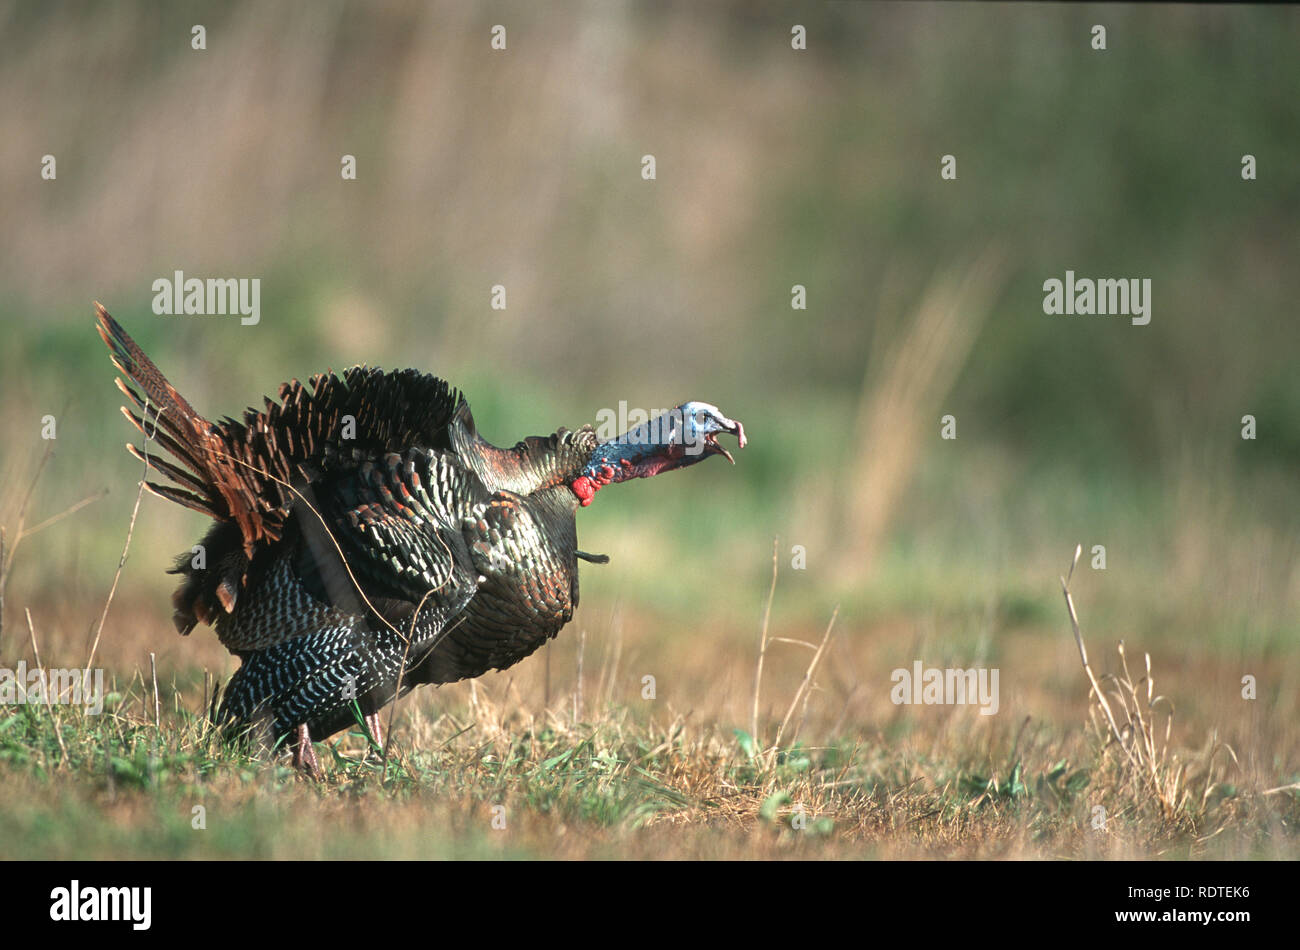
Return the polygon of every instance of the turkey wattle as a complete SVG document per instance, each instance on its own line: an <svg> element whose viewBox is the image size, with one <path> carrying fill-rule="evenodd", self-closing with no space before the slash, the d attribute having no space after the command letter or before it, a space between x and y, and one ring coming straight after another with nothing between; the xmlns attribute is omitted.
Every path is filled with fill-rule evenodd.
<svg viewBox="0 0 1300 950"><path fill-rule="evenodd" d="M578 550L575 515L605 485L685 467L715 454L733 460L716 435L730 432L745 446L744 427L707 403L689 402L606 442L589 426L498 448L478 437L467 401L443 380L411 370L387 372L365 366L284 384L263 409L212 423L199 416L104 308L96 303L99 330L118 369L140 389L116 381L135 408L122 410L152 441L130 451L175 484L147 484L154 493L215 518L198 550L181 555L172 571L185 577L173 596L174 622L187 635L200 621L213 625L221 642L243 662L225 689L216 719L238 729L268 726L273 739L289 736L300 768L320 774L311 744L352 724L357 703L374 737L380 737L378 710L419 684L449 682L512 666L553 637L571 618L578 601L578 559L607 560ZM153 456L155 447L165 448L180 465Z"/></svg>

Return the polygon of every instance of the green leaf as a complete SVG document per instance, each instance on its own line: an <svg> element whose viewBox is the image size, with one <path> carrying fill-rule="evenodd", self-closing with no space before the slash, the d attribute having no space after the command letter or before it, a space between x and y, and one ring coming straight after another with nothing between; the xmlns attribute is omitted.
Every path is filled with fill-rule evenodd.
<svg viewBox="0 0 1300 950"><path fill-rule="evenodd" d="M792 797L788 792L780 791L769 795L760 807L759 814L760 819L770 822L777 820L777 812L780 807L790 804Z"/></svg>
<svg viewBox="0 0 1300 950"><path fill-rule="evenodd" d="M540 766L541 770L548 771L571 758L575 750L572 748L558 755L543 761Z"/></svg>
<svg viewBox="0 0 1300 950"><path fill-rule="evenodd" d="M1013 767L1011 775L1001 790L1003 794L1012 797L1020 797L1027 794L1028 790L1023 781L1023 766L1018 760Z"/></svg>
<svg viewBox="0 0 1300 950"><path fill-rule="evenodd" d="M756 743L753 737L747 732L738 728L733 730L741 750L750 759L756 758L758 753Z"/></svg>

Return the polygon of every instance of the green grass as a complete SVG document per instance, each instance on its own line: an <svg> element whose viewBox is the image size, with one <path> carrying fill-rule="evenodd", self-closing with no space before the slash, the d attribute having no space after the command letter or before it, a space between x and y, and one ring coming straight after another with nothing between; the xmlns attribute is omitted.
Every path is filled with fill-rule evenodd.
<svg viewBox="0 0 1300 950"><path fill-rule="evenodd" d="M152 722L152 698L135 680L92 717L71 706L0 706L0 830L8 854L61 858L779 857L1294 857L1300 853L1300 790L1268 791L1300 775L1250 774L1235 759L1264 749L1167 748L1150 775L1126 766L1124 752L1101 731L1037 717L998 717L993 724L955 710L894 710L893 721L814 742L799 738L773 749L774 720L763 719L763 742L724 719L701 722L688 713L665 718L613 703L576 720L562 704L534 715L514 702L494 702L485 686L475 686L469 704L403 705L387 763L357 728L318 745L327 778L312 782L288 767L284 752L251 755L237 743L223 742L187 710L202 693L192 687L162 699L162 724ZM1105 830L1094 828L1098 807L1106 810Z"/></svg>

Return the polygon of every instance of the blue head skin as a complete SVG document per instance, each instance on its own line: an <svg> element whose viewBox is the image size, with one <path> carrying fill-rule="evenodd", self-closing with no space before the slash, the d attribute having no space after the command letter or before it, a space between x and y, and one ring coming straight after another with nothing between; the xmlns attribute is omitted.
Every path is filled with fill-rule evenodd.
<svg viewBox="0 0 1300 950"><path fill-rule="evenodd" d="M589 504L594 492L605 485L633 478L647 477L692 465L712 455L722 455L734 464L732 454L715 440L718 434L725 433L737 435L739 447L744 448L746 440L742 424L725 416L716 406L692 400L632 429L616 438L599 444L586 467L572 485L583 506Z"/></svg>

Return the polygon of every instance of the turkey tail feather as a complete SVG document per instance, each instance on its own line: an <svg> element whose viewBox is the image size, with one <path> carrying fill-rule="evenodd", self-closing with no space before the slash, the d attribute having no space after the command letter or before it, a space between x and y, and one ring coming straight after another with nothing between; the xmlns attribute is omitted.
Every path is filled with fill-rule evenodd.
<svg viewBox="0 0 1300 950"><path fill-rule="evenodd" d="M279 402L265 398L263 410L246 409L241 417L209 421L200 416L103 306L96 301L97 329L122 377L116 382L128 402L121 411L145 437L144 445L127 447L162 483L144 482L152 493L212 517L215 522L199 546L179 557L173 571L185 577L174 596L174 621L182 633L232 614L252 575L283 554L282 542L302 543L295 514L305 502L304 488L321 479L352 473L367 462L419 446L431 452L452 450L449 424L464 399L443 380L411 370L388 372L358 365L337 376L332 373L313 375L306 386L295 379L278 387Z"/></svg>
<svg viewBox="0 0 1300 950"><path fill-rule="evenodd" d="M163 411L170 411L180 418L206 425L204 421L163 375L156 366L99 302L94 303L99 323L98 331L111 352L113 361L120 371L141 386L154 404Z"/></svg>
<svg viewBox="0 0 1300 950"><path fill-rule="evenodd" d="M226 517L225 506L213 483L212 473L205 462L204 439L209 425L171 384L140 347L100 303L96 302L97 330L108 347L115 366L144 392L143 396L120 378L117 383L139 414L123 406L122 412L148 440L155 440L178 460L188 471L141 451L132 445L126 446L132 455L145 462L151 470L167 477L185 490L149 482L145 483L152 493L215 518Z"/></svg>

